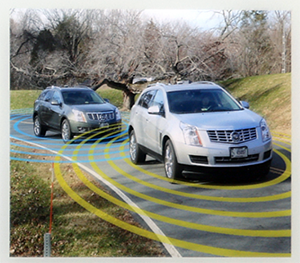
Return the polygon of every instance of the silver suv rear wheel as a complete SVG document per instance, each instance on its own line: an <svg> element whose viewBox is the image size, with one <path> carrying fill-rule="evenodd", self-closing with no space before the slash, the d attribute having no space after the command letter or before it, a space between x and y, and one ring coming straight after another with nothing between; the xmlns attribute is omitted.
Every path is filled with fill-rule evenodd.
<svg viewBox="0 0 300 263"><path fill-rule="evenodd" d="M140 148L140 147L137 142L134 130L132 130L130 134L129 148L130 156L131 161L135 164L136 164L140 163L145 162L146 156L146 155Z"/></svg>

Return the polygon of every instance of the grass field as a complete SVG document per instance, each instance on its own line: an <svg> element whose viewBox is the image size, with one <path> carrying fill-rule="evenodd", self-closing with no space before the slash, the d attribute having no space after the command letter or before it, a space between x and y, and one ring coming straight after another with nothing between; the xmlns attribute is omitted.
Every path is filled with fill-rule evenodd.
<svg viewBox="0 0 300 263"><path fill-rule="evenodd" d="M233 95L241 100L247 100L250 104L250 109L260 114L266 118L271 130L284 133L291 134L291 73L282 74L258 76L241 79L236 79L223 82L222 83Z"/></svg>
<svg viewBox="0 0 300 263"><path fill-rule="evenodd" d="M28 108L32 108L35 100L37 99L40 94L41 94L42 90L12 90L10 93L10 97L11 105L10 103L11 110L14 110ZM120 108L122 107L123 100L122 91L110 89L104 88L106 89L100 89L96 92L98 93L104 98L109 99L109 101L113 103L116 106Z"/></svg>

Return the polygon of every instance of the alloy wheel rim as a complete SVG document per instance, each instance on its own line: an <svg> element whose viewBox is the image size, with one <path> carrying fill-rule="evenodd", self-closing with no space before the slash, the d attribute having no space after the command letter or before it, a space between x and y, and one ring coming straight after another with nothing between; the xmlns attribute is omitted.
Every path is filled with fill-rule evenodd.
<svg viewBox="0 0 300 263"><path fill-rule="evenodd" d="M136 143L135 137L133 134L130 139L130 155L132 160L135 160L136 156L136 146L137 148Z"/></svg>
<svg viewBox="0 0 300 263"><path fill-rule="evenodd" d="M69 128L66 122L63 123L62 132L62 136L64 141L70 140L69 139Z"/></svg>
<svg viewBox="0 0 300 263"><path fill-rule="evenodd" d="M40 132L40 125L38 120L36 117L34 124L34 131L35 135L38 135Z"/></svg>
<svg viewBox="0 0 300 263"><path fill-rule="evenodd" d="M172 169L173 165L173 157L172 152L169 145L166 147L165 154L165 166L166 174L168 178L172 178L173 173Z"/></svg>

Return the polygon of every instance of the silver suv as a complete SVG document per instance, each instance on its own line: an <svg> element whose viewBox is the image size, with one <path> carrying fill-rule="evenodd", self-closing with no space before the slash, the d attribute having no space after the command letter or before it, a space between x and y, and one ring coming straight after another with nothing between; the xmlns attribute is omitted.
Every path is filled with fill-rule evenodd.
<svg viewBox="0 0 300 263"><path fill-rule="evenodd" d="M272 157L272 141L270 132L265 119L250 110L248 102L239 102L235 99L223 88L213 82L196 82L198 83L172 85L156 84L145 89L131 110L129 129L130 142L129 147L131 160L135 165L144 162L148 154L164 163L166 178L173 179L181 177L183 171L190 171L202 173L208 173L242 171L259 176L268 174Z"/></svg>

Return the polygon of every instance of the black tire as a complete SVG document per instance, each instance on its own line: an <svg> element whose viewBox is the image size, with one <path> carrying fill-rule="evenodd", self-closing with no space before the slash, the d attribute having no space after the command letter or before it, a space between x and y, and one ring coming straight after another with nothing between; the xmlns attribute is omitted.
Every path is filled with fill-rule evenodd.
<svg viewBox="0 0 300 263"><path fill-rule="evenodd" d="M47 129L46 131L45 125L44 127L40 122L38 115L36 115L34 119L33 130L33 131L35 135L35 136L40 137L44 137L46 133Z"/></svg>
<svg viewBox="0 0 300 263"><path fill-rule="evenodd" d="M130 154L130 158L132 162L132 163L137 164L145 162L146 158L146 153L143 152L140 147L138 143L137 144L136 136L134 130L132 130L130 134L129 149Z"/></svg>
<svg viewBox="0 0 300 263"><path fill-rule="evenodd" d="M183 170L181 165L179 163L178 165L176 154L173 146L171 141L169 140L168 140L165 145L164 148L164 164L165 174L168 179L172 179L173 180L178 178L182 178L182 172Z"/></svg>
<svg viewBox="0 0 300 263"><path fill-rule="evenodd" d="M62 138L64 142L65 143L66 143L71 140L74 136L72 132L71 133L71 129L69 121L66 119L64 119L61 125L61 132Z"/></svg>
<svg viewBox="0 0 300 263"><path fill-rule="evenodd" d="M258 166L256 170L255 177L255 178L259 180L263 180L267 179L267 177L269 173L271 165L272 160L270 160L263 164Z"/></svg>

